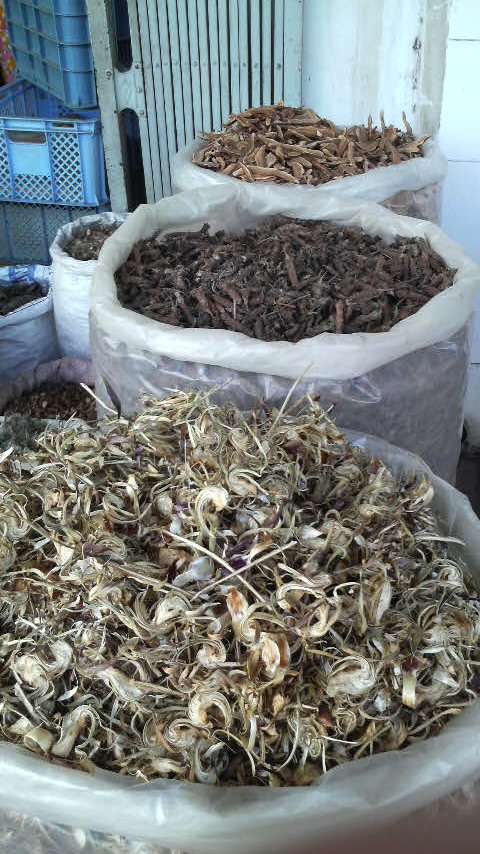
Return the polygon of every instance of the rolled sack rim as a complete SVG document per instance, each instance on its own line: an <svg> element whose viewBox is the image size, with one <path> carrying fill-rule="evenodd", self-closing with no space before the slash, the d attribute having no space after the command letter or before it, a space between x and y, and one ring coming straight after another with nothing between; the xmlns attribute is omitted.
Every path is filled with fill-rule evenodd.
<svg viewBox="0 0 480 854"><path fill-rule="evenodd" d="M448 160L442 152L435 137L428 139L423 146L425 153L423 157L415 158L396 164L374 167L366 172L355 175L338 177L316 186L309 185L281 184L273 182L245 182L223 173L194 163L192 158L200 149L208 147L209 141L198 137L174 155L172 166L172 185L181 192L195 186L204 186L220 184L231 186L243 185L253 196L261 196L267 186L277 193L294 194L307 193L322 196L332 193L379 203L402 191L418 191L444 180L448 170Z"/></svg>

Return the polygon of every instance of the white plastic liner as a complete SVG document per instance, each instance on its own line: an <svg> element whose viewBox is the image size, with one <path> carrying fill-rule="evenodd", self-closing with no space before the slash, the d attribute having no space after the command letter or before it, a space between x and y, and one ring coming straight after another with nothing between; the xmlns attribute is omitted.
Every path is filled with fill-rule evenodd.
<svg viewBox="0 0 480 854"><path fill-rule="evenodd" d="M328 771L314 787L272 789L253 787L223 788L161 780L146 784L101 770L92 776L52 764L13 745L0 742L0 810L38 816L45 824L43 829L47 834L51 822L68 826L53 831L53 838L62 841L62 854L83 850L79 828L97 832L94 845L84 848L92 854L106 854L119 849L112 844L112 836L134 840L126 848L134 854L163 854L165 849L192 854L268 854L278 851L299 851L302 845L315 841L315 850L332 850L331 843L343 833L391 821L418 810L480 778L480 699L445 726L438 736L398 751L367 757ZM386 462L393 472L428 472L435 488L433 506L443 522L444 531L462 539L466 546L458 547L477 585L480 585L480 523L467 499L452 487L432 474L420 459L373 437L348 434L353 442ZM33 846L39 841L38 827L22 820L22 839ZM15 844L6 854L18 854Z"/></svg>
<svg viewBox="0 0 480 854"><path fill-rule="evenodd" d="M459 454L469 353L469 325L480 283L480 268L434 224L394 214L377 205L324 196L313 205L303 202L304 197L289 195L292 204L287 208L280 198L259 199L253 214L249 194L241 187L221 185L182 193L150 206L140 206L103 246L93 280L91 321L92 353L99 396L108 402L107 388L112 389L126 415L135 411L139 394L146 392L162 397L167 389L191 386L210 388L228 383L225 393L244 409L254 408L262 399L272 406L282 401L295 379L302 377L294 395L319 394L324 405L337 402L337 420L349 428L378 434L389 441L421 455L439 475L453 480ZM390 241L397 235L425 238L456 272L454 285L428 302L421 310L384 333L323 334L295 343L261 341L227 330L184 329L161 323L121 307L116 295L115 270L125 261L136 242L160 232L197 229L206 221L213 228L236 232L260 223L266 216L279 213L309 219L324 219L347 225L357 225Z"/></svg>
<svg viewBox="0 0 480 854"><path fill-rule="evenodd" d="M304 203L313 205L331 195L382 203L399 214L418 217L439 223L441 214L441 187L447 172L447 161L434 140L428 140L424 145L424 157L372 169L364 174L339 178L318 186L286 184L282 185L271 182L241 182L236 178L195 165L192 161L194 154L208 143L202 139L197 139L176 153L172 165L172 185L175 192L223 185L236 186L241 183L248 193L251 205L282 200L284 204L290 204L291 197L300 196Z"/></svg>

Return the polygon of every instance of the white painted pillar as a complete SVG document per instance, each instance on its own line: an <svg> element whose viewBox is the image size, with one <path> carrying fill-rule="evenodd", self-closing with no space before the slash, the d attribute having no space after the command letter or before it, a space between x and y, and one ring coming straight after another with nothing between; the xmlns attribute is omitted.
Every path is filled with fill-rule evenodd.
<svg viewBox="0 0 480 854"><path fill-rule="evenodd" d="M403 109L416 132L437 133L440 118L448 25L449 0L304 0L303 103L320 114L342 124L365 123L370 112L376 124L379 120L379 110L384 109L386 122L401 125Z"/></svg>

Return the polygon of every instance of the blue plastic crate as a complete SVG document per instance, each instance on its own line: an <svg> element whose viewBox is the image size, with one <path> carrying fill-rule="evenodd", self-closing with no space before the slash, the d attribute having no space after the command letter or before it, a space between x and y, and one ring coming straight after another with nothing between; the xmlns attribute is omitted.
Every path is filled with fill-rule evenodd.
<svg viewBox="0 0 480 854"><path fill-rule="evenodd" d="M18 81L0 89L0 201L48 203L73 206L84 205L104 205L108 200L100 119L98 109L74 114L51 95L24 81Z"/></svg>
<svg viewBox="0 0 480 854"><path fill-rule="evenodd" d="M44 264L48 266L51 262L49 249L59 228L83 216L107 210L109 206L93 207L71 207L51 205L6 203L0 203L0 265L21 264Z"/></svg>
<svg viewBox="0 0 480 854"><path fill-rule="evenodd" d="M54 95L66 105L76 108L96 107L97 101L93 62L86 4L86 0L4 0L8 29L19 72L24 78Z"/></svg>

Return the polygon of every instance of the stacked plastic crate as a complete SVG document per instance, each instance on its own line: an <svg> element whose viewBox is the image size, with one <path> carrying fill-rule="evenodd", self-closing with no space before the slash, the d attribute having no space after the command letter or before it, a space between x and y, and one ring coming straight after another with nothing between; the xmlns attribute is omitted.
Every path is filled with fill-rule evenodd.
<svg viewBox="0 0 480 854"><path fill-rule="evenodd" d="M86 0L4 0L10 38L15 54L20 79L0 89L0 263L49 263L48 248L60 226L83 215L108 208L100 116L98 108L86 4Z"/></svg>

